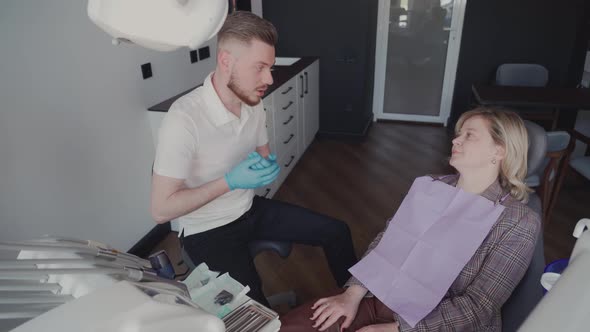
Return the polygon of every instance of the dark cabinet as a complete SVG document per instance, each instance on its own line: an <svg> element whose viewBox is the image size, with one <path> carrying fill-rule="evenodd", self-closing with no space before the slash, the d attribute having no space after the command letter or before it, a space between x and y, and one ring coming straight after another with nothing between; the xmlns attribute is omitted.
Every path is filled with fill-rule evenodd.
<svg viewBox="0 0 590 332"><path fill-rule="evenodd" d="M275 25L280 35L276 49L277 56L320 56L320 134L363 135L372 119L372 106L377 10L378 0L263 0L263 16Z"/></svg>

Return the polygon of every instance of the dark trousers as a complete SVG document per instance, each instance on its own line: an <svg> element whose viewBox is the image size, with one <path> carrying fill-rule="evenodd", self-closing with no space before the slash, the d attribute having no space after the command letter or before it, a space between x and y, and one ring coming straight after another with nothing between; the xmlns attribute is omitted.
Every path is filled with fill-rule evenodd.
<svg viewBox="0 0 590 332"><path fill-rule="evenodd" d="M205 262L211 270L229 274L239 282L250 287L249 296L264 305L268 305L262 290L261 282L249 251L248 244L253 241L262 240L271 240L286 241L303 244L322 247L327 258L330 269L337 283L341 288L350 277L348 270L357 260L354 251L350 231L345 223L294 205L278 201L255 196L251 209L235 221L223 226L200 233L180 238L185 250L196 265Z"/></svg>

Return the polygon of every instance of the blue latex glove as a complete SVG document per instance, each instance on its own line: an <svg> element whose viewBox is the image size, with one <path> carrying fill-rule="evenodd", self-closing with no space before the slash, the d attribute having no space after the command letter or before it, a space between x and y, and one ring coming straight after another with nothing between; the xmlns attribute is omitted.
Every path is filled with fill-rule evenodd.
<svg viewBox="0 0 590 332"><path fill-rule="evenodd" d="M276 163L276 155L271 153L268 157L267 159L263 158L262 158L260 162L251 166L251 169L259 170L273 165L273 163ZM256 156L261 156L256 152L251 152L248 157L250 158Z"/></svg>
<svg viewBox="0 0 590 332"><path fill-rule="evenodd" d="M271 165L259 170L250 168L256 164L262 162L263 159L258 153L254 154L250 154L247 159L241 162L224 176L230 190L239 189L253 189L270 184L277 178L280 171L279 165L275 162L270 162Z"/></svg>

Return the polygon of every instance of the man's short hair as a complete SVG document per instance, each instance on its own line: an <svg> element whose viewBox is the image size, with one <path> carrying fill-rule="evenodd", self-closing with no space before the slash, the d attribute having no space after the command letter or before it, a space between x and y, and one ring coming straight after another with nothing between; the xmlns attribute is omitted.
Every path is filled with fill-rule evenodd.
<svg viewBox="0 0 590 332"><path fill-rule="evenodd" d="M218 46L229 40L237 40L244 43L249 44L255 39L265 43L271 46L275 46L278 38L276 28L268 21L248 11L237 11L228 15L218 34Z"/></svg>

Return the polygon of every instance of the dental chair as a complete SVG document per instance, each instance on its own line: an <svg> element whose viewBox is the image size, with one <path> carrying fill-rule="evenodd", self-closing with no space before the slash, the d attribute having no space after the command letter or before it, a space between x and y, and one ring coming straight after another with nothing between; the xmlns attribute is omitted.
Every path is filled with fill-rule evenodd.
<svg viewBox="0 0 590 332"><path fill-rule="evenodd" d="M586 229L590 228L590 219L584 218L577 222L572 235L577 239L573 250L570 256L568 266L562 273L557 281L543 298L519 329L520 332L579 331L587 331L590 324L590 289L587 285L590 274L590 232Z"/></svg>
<svg viewBox="0 0 590 332"><path fill-rule="evenodd" d="M543 212L542 217L544 228L548 225L565 177L571 154L574 149L575 141L569 133L565 131L551 131L546 132L547 140L547 152L545 157L541 166L535 174L528 173L526 183L531 188L535 189L541 199L542 209Z"/></svg>
<svg viewBox="0 0 590 332"><path fill-rule="evenodd" d="M545 267L543 229L540 230L531 262L524 276L502 308L502 332L511 332L516 331L525 320L542 298L543 294L540 279ZM529 144L527 166L527 175L535 174L542 165L544 160L547 148L547 138L545 130L540 126L530 121L524 120L529 138ZM527 205L540 216L544 215L540 197L535 193L531 193Z"/></svg>

